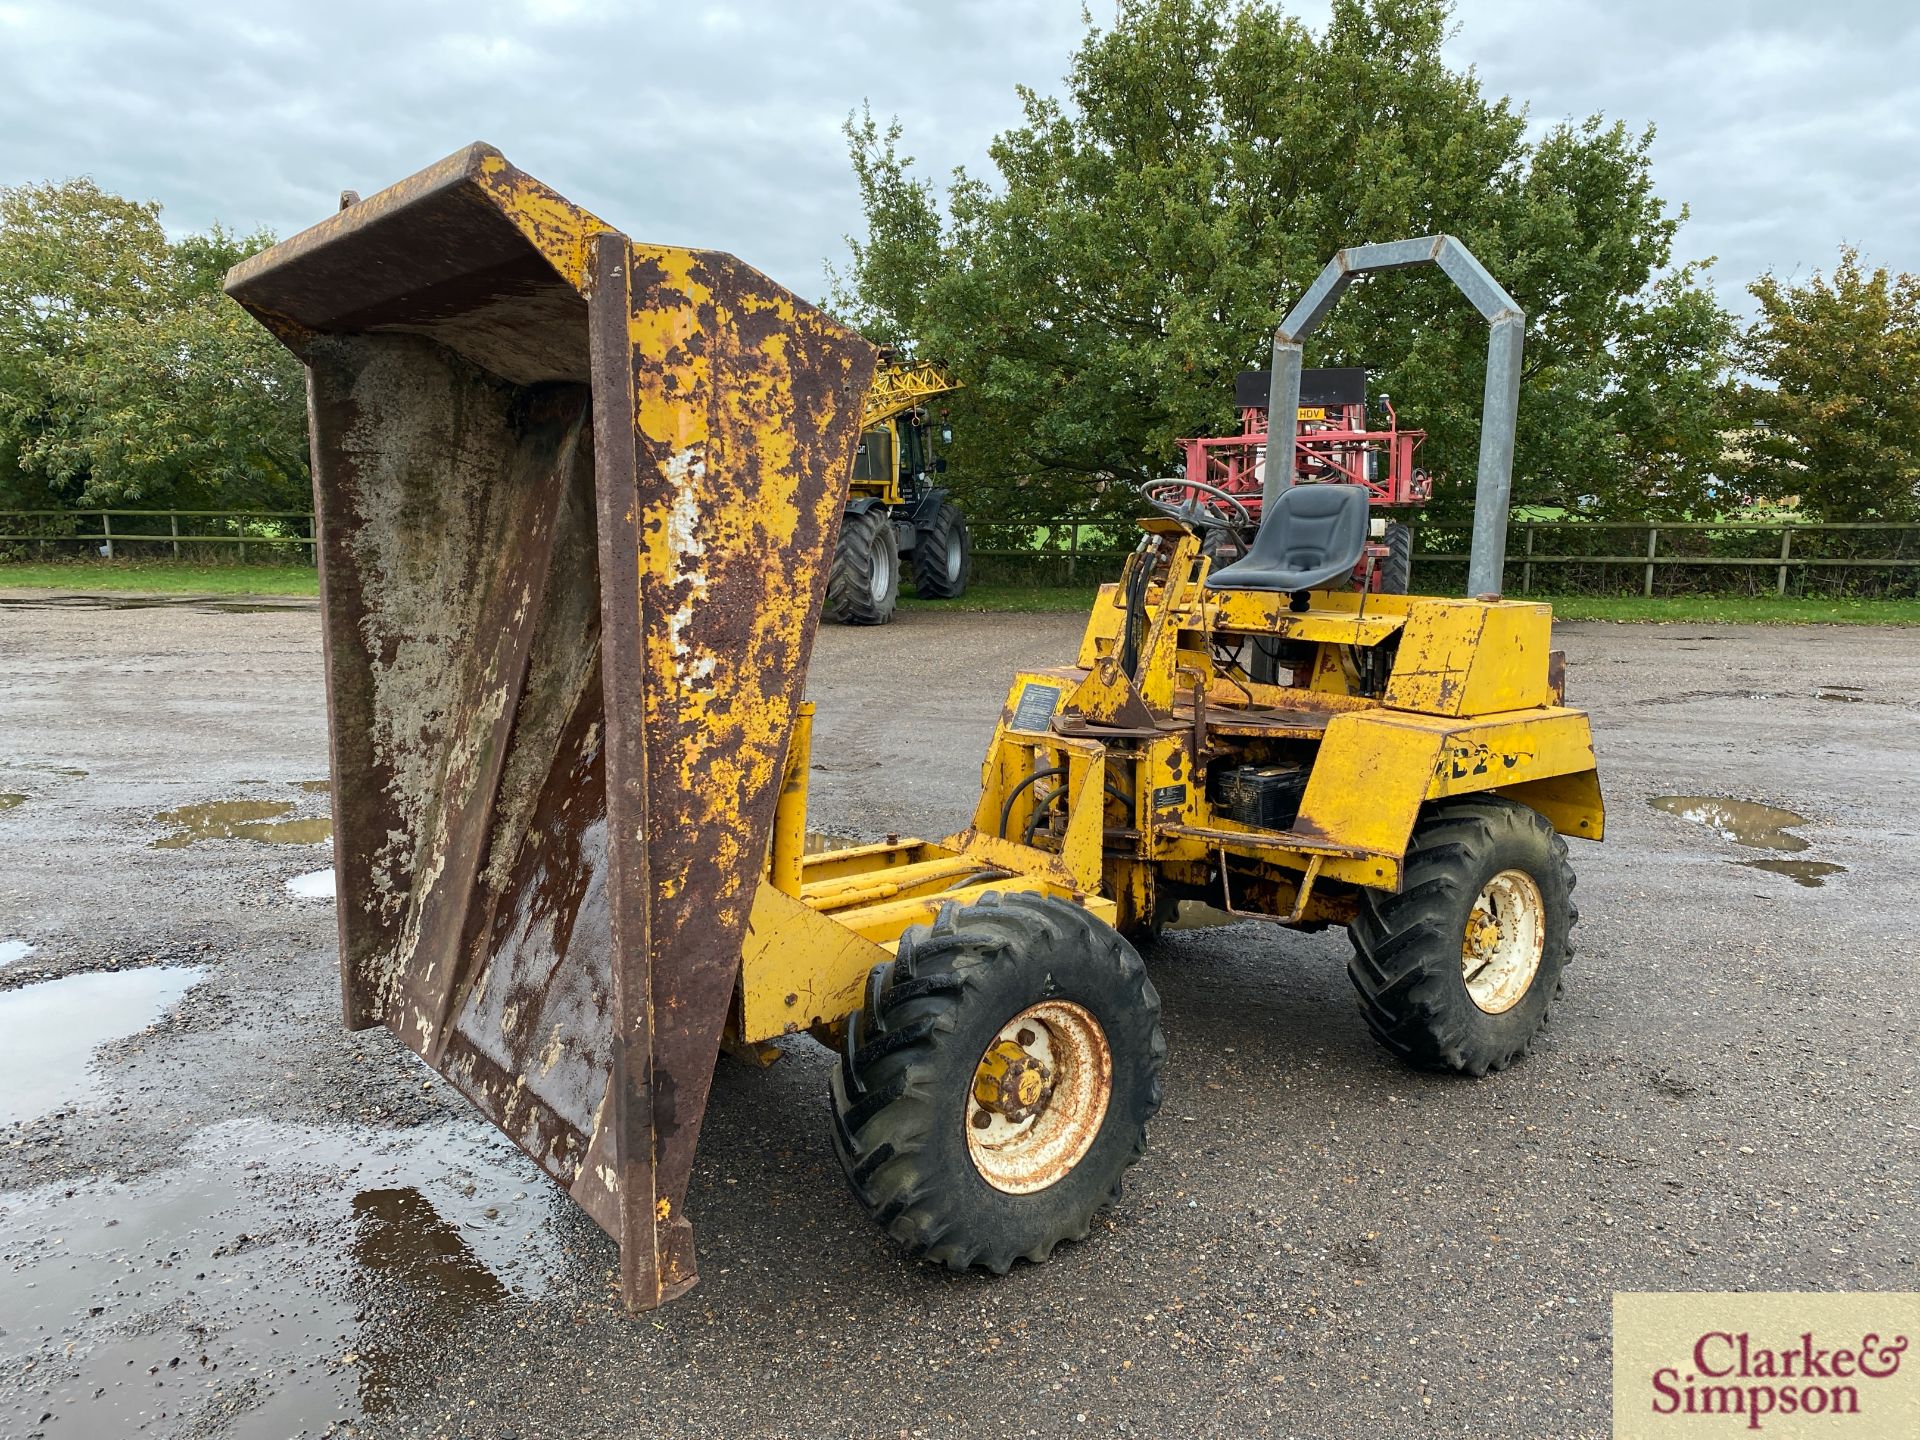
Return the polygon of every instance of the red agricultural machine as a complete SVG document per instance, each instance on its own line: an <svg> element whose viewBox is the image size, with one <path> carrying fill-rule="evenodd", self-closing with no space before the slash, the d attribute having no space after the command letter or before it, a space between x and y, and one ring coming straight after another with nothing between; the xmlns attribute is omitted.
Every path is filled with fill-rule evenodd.
<svg viewBox="0 0 1920 1440"><path fill-rule="evenodd" d="M1425 431L1400 429L1391 399L1380 396L1387 423L1385 430L1368 428L1365 368L1343 367L1302 370L1294 483L1343 483L1365 485L1374 510L1418 507L1430 498L1433 478L1415 462ZM1224 496L1237 526L1210 531L1208 550L1217 569L1242 555L1261 519L1266 458L1271 371L1243 371L1236 377L1236 402L1242 427L1236 435L1184 439L1185 477L1156 482L1156 492L1174 503ZM1406 523L1375 515L1365 554L1355 572L1355 586L1384 593L1408 593L1411 564L1411 533Z"/></svg>

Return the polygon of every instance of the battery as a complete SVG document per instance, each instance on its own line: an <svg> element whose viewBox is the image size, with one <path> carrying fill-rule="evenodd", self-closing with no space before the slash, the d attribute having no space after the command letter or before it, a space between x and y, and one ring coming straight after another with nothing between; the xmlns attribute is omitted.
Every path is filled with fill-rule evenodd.
<svg viewBox="0 0 1920 1440"><path fill-rule="evenodd" d="M1210 770L1208 784L1209 800L1227 817L1241 824L1279 830L1289 829L1297 817L1307 783L1308 767L1297 765L1244 765Z"/></svg>

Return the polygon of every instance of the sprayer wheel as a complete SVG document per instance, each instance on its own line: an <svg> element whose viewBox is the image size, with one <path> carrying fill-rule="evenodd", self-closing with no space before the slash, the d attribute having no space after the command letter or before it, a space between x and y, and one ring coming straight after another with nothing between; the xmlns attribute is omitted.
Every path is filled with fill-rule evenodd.
<svg viewBox="0 0 1920 1440"><path fill-rule="evenodd" d="M1406 524L1395 521L1387 524L1384 540L1388 553L1379 567L1379 587L1381 594L1410 594L1413 551L1412 531Z"/></svg>
<svg viewBox="0 0 1920 1440"><path fill-rule="evenodd" d="M1236 531L1230 528L1208 528L1202 535L1200 550L1202 555L1211 561L1211 570L1216 572L1244 557L1248 549L1248 542Z"/></svg>
<svg viewBox="0 0 1920 1440"><path fill-rule="evenodd" d="M1579 916L1572 897L1575 880L1564 841L1541 814L1522 804L1488 795L1441 801L1421 815L1406 855L1401 892L1360 891L1358 914L1348 929L1355 951L1348 967L1367 1025L1379 1043L1414 1066L1481 1076L1504 1068L1523 1055L1543 1024L1573 950L1571 931Z"/></svg>
<svg viewBox="0 0 1920 1440"><path fill-rule="evenodd" d="M899 552L890 517L883 508L878 507L844 516L828 580L824 612L827 619L855 625L875 625L890 622L897 602L899 579Z"/></svg>
<svg viewBox="0 0 1920 1440"><path fill-rule="evenodd" d="M911 558L914 585L918 597L930 599L951 599L961 597L969 583L971 568L971 539L962 514L952 503L944 502L938 506L930 523L919 532Z"/></svg>
<svg viewBox="0 0 1920 1440"><path fill-rule="evenodd" d="M1063 1240L1085 1238L1097 1208L1118 1194L1123 1173L1144 1151L1147 1123L1161 1103L1164 1052L1157 995L1135 950L1117 933L1069 902L1031 894L987 895L969 906L948 905L932 924L907 932L887 973L869 987L869 1003L849 1018L842 1058L830 1077L836 1151L860 1205L912 1254L960 1271L977 1266L1003 1275L1019 1258L1044 1262Z"/></svg>

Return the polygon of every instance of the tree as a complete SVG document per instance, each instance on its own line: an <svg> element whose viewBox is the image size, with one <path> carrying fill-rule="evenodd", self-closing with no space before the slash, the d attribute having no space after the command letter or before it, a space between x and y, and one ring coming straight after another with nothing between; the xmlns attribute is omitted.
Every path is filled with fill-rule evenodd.
<svg viewBox="0 0 1920 1440"><path fill-rule="evenodd" d="M0 502L42 509L60 500L30 463L38 441L56 421L57 404L49 371L54 364L83 350L89 327L109 315L148 313L159 285L167 248L156 205L129 201L102 191L87 179L60 184L0 188Z"/></svg>
<svg viewBox="0 0 1920 1440"><path fill-rule="evenodd" d="M833 299L868 332L940 357L968 387L956 397L956 467L994 507L1039 512L1104 494L1116 509L1132 503L1118 487L1170 472L1178 437L1230 429L1234 372L1265 364L1271 330L1336 248L1357 242L1447 231L1464 240L1529 313L1515 498L1605 508L1689 509L1717 450L1717 411L1729 324L1691 268L1667 272L1679 217L1653 191L1647 158L1652 136L1595 118L1527 140L1525 114L1446 63L1447 0L1337 0L1323 34L1255 0L1124 0L1112 30L1088 29L1059 101L1022 90L1025 121L992 141L993 183L958 171L943 196L913 172L897 122L883 128L864 112L846 127L867 224ZM1410 271L1357 283L1309 345L1309 364L1365 364L1406 422L1431 433L1423 457L1442 477L1435 505L1458 515L1470 502L1486 339L1485 324L1438 273Z"/></svg>
<svg viewBox="0 0 1920 1440"><path fill-rule="evenodd" d="M1829 278L1816 273L1796 286L1767 273L1749 287L1761 310L1745 339L1744 359L1755 380L1742 388L1744 477L1761 495L1798 499L1803 509L1825 521L1920 521L1920 276L1863 269L1856 249L1847 246Z"/></svg>
<svg viewBox="0 0 1920 1440"><path fill-rule="evenodd" d="M30 507L146 505L192 508L303 508L309 502L302 375L298 363L220 291L229 266L273 242L267 232L238 237L220 227L168 243L156 204L127 200L80 181L0 190L0 503Z"/></svg>

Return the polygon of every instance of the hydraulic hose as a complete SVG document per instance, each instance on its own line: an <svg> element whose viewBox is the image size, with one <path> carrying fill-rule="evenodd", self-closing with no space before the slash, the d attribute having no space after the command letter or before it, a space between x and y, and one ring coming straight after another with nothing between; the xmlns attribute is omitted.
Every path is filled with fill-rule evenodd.
<svg viewBox="0 0 1920 1440"><path fill-rule="evenodd" d="M1006 798L999 818L998 833L999 838L1006 838L1012 808L1020 796L1037 781L1044 778L1067 774L1065 766L1051 766L1034 770L1015 785Z"/></svg>
<svg viewBox="0 0 1920 1440"><path fill-rule="evenodd" d="M1062 792L1057 791L1048 793L1046 807L1036 806L1026 825L1023 837L1023 843L1031 844L1035 832L1055 796ZM1134 803L1133 797L1120 789L1110 781L1106 781L1103 788L1107 796L1122 803L1131 813Z"/></svg>

